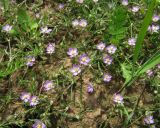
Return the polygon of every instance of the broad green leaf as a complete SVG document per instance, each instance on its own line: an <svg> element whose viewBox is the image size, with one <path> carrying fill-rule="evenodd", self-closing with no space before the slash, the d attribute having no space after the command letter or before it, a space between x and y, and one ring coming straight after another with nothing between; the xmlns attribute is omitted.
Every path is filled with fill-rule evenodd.
<svg viewBox="0 0 160 128"><path fill-rule="evenodd" d="M138 59L139 54L142 48L142 44L144 40L144 38L148 29L148 27L151 22L151 21L153 14L156 3L156 0L152 0L152 1L149 7L146 15L143 21L142 26L138 35L138 36L134 52L133 61L135 64Z"/></svg>
<svg viewBox="0 0 160 128"><path fill-rule="evenodd" d="M123 76L125 79L125 83L129 82L132 77L132 74L131 65L124 63L122 64L121 65L121 69Z"/></svg>
<svg viewBox="0 0 160 128"><path fill-rule="evenodd" d="M18 17L18 24L20 24L23 30L24 29L25 31L29 31L37 28L38 27L38 23L28 15L26 10L22 8L19 8L17 13Z"/></svg>

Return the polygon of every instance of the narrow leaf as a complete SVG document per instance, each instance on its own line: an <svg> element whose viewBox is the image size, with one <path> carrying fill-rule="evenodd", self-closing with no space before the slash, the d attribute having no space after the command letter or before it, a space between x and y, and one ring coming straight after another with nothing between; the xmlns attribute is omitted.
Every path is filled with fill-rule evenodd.
<svg viewBox="0 0 160 128"><path fill-rule="evenodd" d="M155 53L147 62L143 64L141 68L137 71L138 75L137 73L138 76L144 73L149 69L150 69L156 65L160 63L160 51L159 51Z"/></svg>
<svg viewBox="0 0 160 128"><path fill-rule="evenodd" d="M146 15L142 24L142 26L138 35L138 36L134 52L133 61L135 64L138 59L139 54L142 48L142 44L147 31L149 25L151 21L153 15L155 4L156 6L156 0L152 0L152 1L149 7Z"/></svg>

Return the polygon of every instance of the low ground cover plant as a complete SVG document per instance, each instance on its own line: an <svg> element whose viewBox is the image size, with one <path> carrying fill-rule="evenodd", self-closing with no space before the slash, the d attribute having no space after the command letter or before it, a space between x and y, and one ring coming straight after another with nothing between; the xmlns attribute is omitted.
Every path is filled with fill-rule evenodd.
<svg viewBox="0 0 160 128"><path fill-rule="evenodd" d="M160 31L160 0L1 0L0 3L0 104L0 128L159 128L160 122Z"/></svg>

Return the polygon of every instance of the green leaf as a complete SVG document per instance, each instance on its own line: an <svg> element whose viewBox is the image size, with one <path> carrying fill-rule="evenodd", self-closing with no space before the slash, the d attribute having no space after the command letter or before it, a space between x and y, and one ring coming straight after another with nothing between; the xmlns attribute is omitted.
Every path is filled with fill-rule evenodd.
<svg viewBox="0 0 160 128"><path fill-rule="evenodd" d="M17 13L18 17L18 24L20 24L20 25L24 31L29 31L37 28L38 26L37 22L31 18L30 17L27 13L27 11L25 9L21 8L19 8Z"/></svg>
<svg viewBox="0 0 160 128"><path fill-rule="evenodd" d="M138 69L137 74L138 76L144 73L149 69L150 69L156 65L160 63L160 50L154 54L149 60L142 65L140 69Z"/></svg>
<svg viewBox="0 0 160 128"><path fill-rule="evenodd" d="M124 63L122 64L121 65L121 69L123 76L125 79L125 83L130 82L128 81L132 78L132 74L131 65Z"/></svg>
<svg viewBox="0 0 160 128"><path fill-rule="evenodd" d="M144 40L144 38L146 34L147 30L152 18L154 10L156 4L156 0L152 0L152 1L149 7L146 15L143 21L142 26L138 35L137 41L136 44L134 51L133 61L135 64L138 59L139 54L142 48L142 44Z"/></svg>
<svg viewBox="0 0 160 128"><path fill-rule="evenodd" d="M115 9L111 17L111 22L109 23L108 32L110 36L110 41L115 44L118 44L120 41L121 39L122 41L123 37L124 39L127 31L126 30L126 25L125 27L127 20L127 13L125 9L124 8L118 7L119 8ZM106 40L105 37L107 36L104 36L104 40Z"/></svg>
<svg viewBox="0 0 160 128"><path fill-rule="evenodd" d="M1 0L2 3L5 11L7 11L9 7L9 0Z"/></svg>

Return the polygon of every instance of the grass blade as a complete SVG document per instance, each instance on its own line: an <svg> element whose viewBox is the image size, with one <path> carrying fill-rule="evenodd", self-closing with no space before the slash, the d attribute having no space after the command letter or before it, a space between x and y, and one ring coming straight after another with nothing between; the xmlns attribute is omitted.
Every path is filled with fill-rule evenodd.
<svg viewBox="0 0 160 128"><path fill-rule="evenodd" d="M147 62L143 64L141 68L137 71L137 74L138 76L144 73L149 69L150 69L156 65L160 63L160 50L154 54Z"/></svg>
<svg viewBox="0 0 160 128"><path fill-rule="evenodd" d="M142 26L138 35L138 36L134 52L133 61L135 64L138 59L139 54L142 48L142 44L147 31L149 25L151 21L153 15L155 4L156 6L156 0L152 0L147 12L147 13L142 24Z"/></svg>

